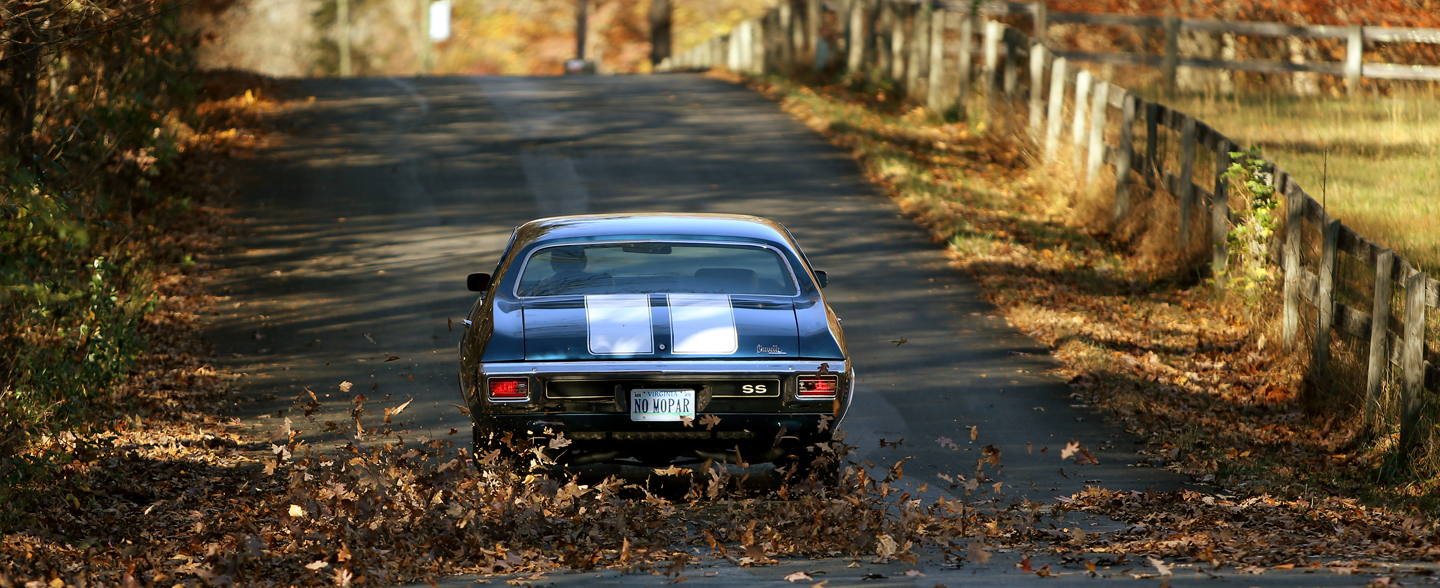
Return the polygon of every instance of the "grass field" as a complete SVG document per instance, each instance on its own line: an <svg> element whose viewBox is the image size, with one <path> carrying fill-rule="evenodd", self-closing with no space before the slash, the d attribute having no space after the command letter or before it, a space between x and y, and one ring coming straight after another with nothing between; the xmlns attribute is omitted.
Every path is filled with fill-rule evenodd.
<svg viewBox="0 0 1440 588"><path fill-rule="evenodd" d="M1359 100L1262 95L1230 97L1192 96L1169 98L1165 102L1204 121L1243 144L1261 147L1265 154L1298 179L1307 192L1320 201L1323 197L1331 214L1361 234L1391 248L1429 272L1440 270L1440 242L1435 229L1440 226L1440 93L1415 93L1390 97L1368 97Z"/></svg>

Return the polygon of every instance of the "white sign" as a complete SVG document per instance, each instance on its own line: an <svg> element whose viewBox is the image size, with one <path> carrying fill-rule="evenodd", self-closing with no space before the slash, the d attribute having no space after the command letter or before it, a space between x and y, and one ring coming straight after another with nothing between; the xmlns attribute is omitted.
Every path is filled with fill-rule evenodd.
<svg viewBox="0 0 1440 588"><path fill-rule="evenodd" d="M692 419L695 415L695 391L688 389L634 389L631 394L631 421L682 421L682 417Z"/></svg>
<svg viewBox="0 0 1440 588"><path fill-rule="evenodd" d="M445 41L450 37L451 33L450 21L452 5L451 0L436 0L430 4L429 23L429 38L434 41Z"/></svg>

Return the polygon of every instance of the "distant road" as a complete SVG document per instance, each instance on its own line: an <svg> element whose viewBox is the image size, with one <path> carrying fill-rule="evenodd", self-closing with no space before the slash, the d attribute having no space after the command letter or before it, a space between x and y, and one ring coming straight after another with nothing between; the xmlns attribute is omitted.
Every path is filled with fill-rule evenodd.
<svg viewBox="0 0 1440 588"><path fill-rule="evenodd" d="M247 231L219 288L226 295L210 334L224 365L246 374L233 414L259 430L273 429L288 416L319 444L323 439L292 407L303 386L322 395L316 421L346 421L348 410L337 385L346 380L367 397L377 426L384 408L414 398L397 429L468 443L469 422L451 403L461 403L455 372L459 322L475 299L463 286L466 273L491 270L513 227L538 216L591 212L659 211L747 213L769 217L790 227L817 268L831 272L826 296L843 320L861 383L844 431L866 458L883 467L907 455L907 482L945 488L941 475L972 474L984 445L1002 450L1001 502L1021 496L1046 501L1093 484L1111 488L1176 489L1182 480L1168 471L1138 467L1134 442L1074 402L1067 384L1045 372L1054 365L1044 348L1006 325L966 276L948 266L942 248L866 183L849 157L782 113L775 104L744 88L694 75L606 77L305 80L300 90L317 98L292 116L296 132L247 168L241 208ZM1094 449L1103 465L1080 467L1060 459L1059 452L1072 439ZM941 447L938 437L951 439L960 449ZM882 450L880 440L904 444Z"/></svg>

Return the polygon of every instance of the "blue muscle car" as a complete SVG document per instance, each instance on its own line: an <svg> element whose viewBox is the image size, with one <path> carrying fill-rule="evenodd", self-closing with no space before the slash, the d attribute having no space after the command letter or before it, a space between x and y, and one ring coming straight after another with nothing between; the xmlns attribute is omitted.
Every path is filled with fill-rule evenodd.
<svg viewBox="0 0 1440 588"><path fill-rule="evenodd" d="M854 376L840 322L821 296L827 274L813 270L789 232L777 223L753 216L702 214L623 214L555 217L528 222L515 231L493 274L470 274L469 289L483 293L468 315L460 350L460 384L474 421L476 455L497 450L531 453L565 467L607 462L656 466L703 461L793 464L802 470L827 463L815 444L826 442L847 411L854 391Z"/></svg>

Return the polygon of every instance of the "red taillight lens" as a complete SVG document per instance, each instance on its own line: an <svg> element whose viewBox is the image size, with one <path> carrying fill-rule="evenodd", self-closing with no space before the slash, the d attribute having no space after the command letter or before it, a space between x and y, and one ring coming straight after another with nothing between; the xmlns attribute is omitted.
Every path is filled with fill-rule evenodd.
<svg viewBox="0 0 1440 588"><path fill-rule="evenodd" d="M838 376L802 376L798 378L797 397L803 399L828 399L835 398L838 390Z"/></svg>
<svg viewBox="0 0 1440 588"><path fill-rule="evenodd" d="M528 398L528 391L527 378L490 378L488 382L489 388L489 396L491 400L523 400Z"/></svg>

